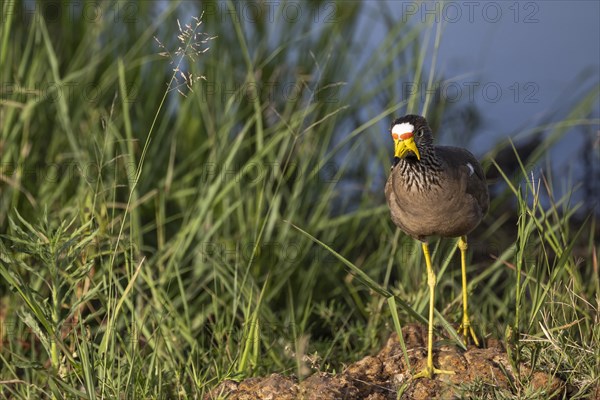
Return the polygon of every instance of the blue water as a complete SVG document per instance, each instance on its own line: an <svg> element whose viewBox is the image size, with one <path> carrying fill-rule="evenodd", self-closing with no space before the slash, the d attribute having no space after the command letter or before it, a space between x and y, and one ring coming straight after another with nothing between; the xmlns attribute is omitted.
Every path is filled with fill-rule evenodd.
<svg viewBox="0 0 600 400"><path fill-rule="evenodd" d="M497 142L509 137L517 140L524 137L531 128L565 119L575 104L600 81L600 1L482 1L414 2L390 0L384 3L370 2L366 5L371 11L365 14L372 31L369 41L376 44L388 34L377 20L378 13L386 7L397 21L407 20L427 26L422 37L426 37L429 29L429 49L426 64L431 65L436 28L443 29L436 64L436 76L447 79L441 87L441 96L458 106L474 105L482 118L482 125L478 130L467 134L440 132L438 136L442 142L467 146L480 157ZM594 163L595 171L600 171L599 124L571 129L552 149L550 153L558 194L568 191L574 183L580 181L590 162ZM600 104L596 101L590 118L600 118ZM583 193L576 193L574 200L581 200ZM595 146L589 146L590 135ZM589 159L584 161L585 151ZM539 165L536 174L544 166Z"/></svg>

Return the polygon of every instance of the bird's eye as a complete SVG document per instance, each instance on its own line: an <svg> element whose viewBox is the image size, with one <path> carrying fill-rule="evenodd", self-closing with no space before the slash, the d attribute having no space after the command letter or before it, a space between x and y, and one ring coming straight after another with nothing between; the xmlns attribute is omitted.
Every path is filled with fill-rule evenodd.
<svg viewBox="0 0 600 400"><path fill-rule="evenodd" d="M419 129L416 133L416 136L420 138L421 136L422 138L424 134L424 130L423 129Z"/></svg>

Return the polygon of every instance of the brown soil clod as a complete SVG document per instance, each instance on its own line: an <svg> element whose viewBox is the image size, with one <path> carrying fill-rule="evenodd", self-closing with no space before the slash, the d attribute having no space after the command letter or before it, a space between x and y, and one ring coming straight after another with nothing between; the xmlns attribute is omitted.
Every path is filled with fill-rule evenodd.
<svg viewBox="0 0 600 400"><path fill-rule="evenodd" d="M454 375L437 375L432 379L412 379L412 372L407 368L404 356L396 334L392 334L385 345L377 355L366 357L348 366L342 373L334 374L318 372L300 382L294 377L286 377L280 374L273 374L267 377L247 379L239 383L229 380L224 381L204 396L205 400L221 399L242 400L250 399L281 400L295 399L306 400L362 399L373 400L395 400L401 390L401 399L439 399L454 398L463 391L460 385L469 384L492 387L507 390L517 381L505 350L498 340L489 340L485 349L471 346L465 351L450 345L439 346L434 349L434 362L438 368L456 371ZM408 325L402 331L412 371L418 371L424 367L426 362L426 328L419 325ZM565 383L555 376L541 371L532 372L524 365L521 370L522 375L529 376L530 386L540 393L545 393L549 399L561 397L565 390Z"/></svg>

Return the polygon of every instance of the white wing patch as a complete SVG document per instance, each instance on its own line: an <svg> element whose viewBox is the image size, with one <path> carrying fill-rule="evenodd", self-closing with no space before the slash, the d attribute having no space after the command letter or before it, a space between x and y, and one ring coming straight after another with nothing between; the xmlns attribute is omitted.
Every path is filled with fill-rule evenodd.
<svg viewBox="0 0 600 400"><path fill-rule="evenodd" d="M474 173L474 168L472 164L470 163L466 163L467 168L468 166L469 172L469 176L473 175Z"/></svg>
<svg viewBox="0 0 600 400"><path fill-rule="evenodd" d="M404 122L404 123L397 124L392 128L391 133L400 135L409 132L413 132L414 130L414 126L408 122Z"/></svg>

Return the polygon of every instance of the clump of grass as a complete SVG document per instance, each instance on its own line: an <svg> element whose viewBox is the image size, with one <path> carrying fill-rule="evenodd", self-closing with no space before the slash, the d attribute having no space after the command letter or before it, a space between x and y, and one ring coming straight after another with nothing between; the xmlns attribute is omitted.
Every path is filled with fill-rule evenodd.
<svg viewBox="0 0 600 400"><path fill-rule="evenodd" d="M573 212L568 207L566 213L561 212L560 206L567 203L572 193L566 193L562 199L554 199L551 187L543 174L539 175L525 169L524 164L516 153L520 167L522 183L519 187L498 168L517 200L519 211L513 263L503 262L514 271L514 320L507 327L507 345L513 368L518 379L515 386L517 396L527 394L529 377L523 373L521 366L525 363L530 371L539 369L563 379L568 387L569 398L587 398L598 382L598 370L600 359L597 351L593 350L598 342L598 331L593 322L598 318L597 295L597 286L592 278L591 285L584 284L585 276L593 276L597 269L596 248L593 241L595 234L595 224L588 218L573 232ZM545 195L551 199L550 206L543 207L540 197ZM574 249L583 245L583 257L576 255ZM545 392L530 394L533 398L540 398L549 394ZM582 236L587 237L587 243L580 240ZM578 286L577 295L573 287Z"/></svg>

